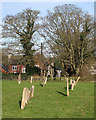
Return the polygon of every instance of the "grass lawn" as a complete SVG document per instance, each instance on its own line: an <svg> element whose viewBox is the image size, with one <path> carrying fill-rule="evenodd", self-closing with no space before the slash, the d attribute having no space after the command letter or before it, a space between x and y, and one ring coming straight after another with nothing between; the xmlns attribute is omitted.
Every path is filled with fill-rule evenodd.
<svg viewBox="0 0 96 120"><path fill-rule="evenodd" d="M79 81L77 85L72 92L70 89L70 94L67 98L66 93L66 82L47 82L47 83L44 87L40 86L41 81L33 81L32 85L30 82L26 81L22 81L20 85L17 84L17 81L5 80L3 80L2 83L2 117L5 118L94 118L94 83L92 82L81 82ZM25 87L30 88L33 84L35 87L35 93L33 98L30 98L29 102L30 103L26 105L25 109L21 110L20 107L23 89Z"/></svg>

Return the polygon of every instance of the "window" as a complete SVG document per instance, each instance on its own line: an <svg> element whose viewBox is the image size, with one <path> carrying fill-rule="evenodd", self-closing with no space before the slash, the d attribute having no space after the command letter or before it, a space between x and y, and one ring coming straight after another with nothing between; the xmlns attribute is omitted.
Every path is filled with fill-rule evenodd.
<svg viewBox="0 0 96 120"><path fill-rule="evenodd" d="M17 66L12 66L12 70L15 71L17 70Z"/></svg>
<svg viewBox="0 0 96 120"><path fill-rule="evenodd" d="M22 73L26 73L26 68L22 68Z"/></svg>

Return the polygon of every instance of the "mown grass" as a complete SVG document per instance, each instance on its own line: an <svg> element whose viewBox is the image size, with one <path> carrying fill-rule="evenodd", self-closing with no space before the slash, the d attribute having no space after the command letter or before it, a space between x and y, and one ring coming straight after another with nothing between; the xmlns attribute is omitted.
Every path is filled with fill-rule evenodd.
<svg viewBox="0 0 96 120"><path fill-rule="evenodd" d="M47 82L47 83L44 87L40 86L41 81L33 81L32 85L30 82L26 81L21 81L23 82L19 85L18 86L17 81L3 80L2 83L2 117L5 118L94 118L94 83L92 82L81 82L79 81L77 85L72 92L70 89L70 96L67 97L66 94L66 82ZM26 87L30 89L30 88L33 84L35 87L35 93L33 98L30 98L29 102L30 103L26 105L25 109L21 110L20 107L22 95L23 88Z"/></svg>

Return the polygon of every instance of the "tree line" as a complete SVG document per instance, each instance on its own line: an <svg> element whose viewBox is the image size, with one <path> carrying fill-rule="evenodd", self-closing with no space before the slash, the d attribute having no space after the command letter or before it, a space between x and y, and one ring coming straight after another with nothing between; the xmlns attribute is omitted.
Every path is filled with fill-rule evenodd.
<svg viewBox="0 0 96 120"><path fill-rule="evenodd" d="M44 17L40 17L39 15L40 11L36 10L27 9L22 12L15 15L8 15L3 19L3 23L2 28L3 28L2 33L2 37L5 38L15 38L20 43L18 44L22 46L22 56L23 54L22 60L20 60L21 63L26 65L27 67L28 68L34 66L34 57L35 49L33 49L34 45L34 37L35 35L35 40L38 35L39 35L39 37L44 39L44 43L48 46L47 50L47 54L49 54L55 58L56 59L58 59L62 66L62 67L66 74L69 73L70 75L74 74L78 74L88 59L94 52L94 22L93 17L86 12L83 12L82 9L81 9L74 5L70 4L65 4L60 6L56 6L53 10L54 11L48 11L47 15ZM15 44L15 43L16 42L12 43Z"/></svg>

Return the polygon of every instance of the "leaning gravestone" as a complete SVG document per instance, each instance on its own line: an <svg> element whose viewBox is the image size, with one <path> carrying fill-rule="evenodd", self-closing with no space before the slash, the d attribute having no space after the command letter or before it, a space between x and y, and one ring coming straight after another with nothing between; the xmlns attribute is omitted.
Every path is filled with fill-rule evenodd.
<svg viewBox="0 0 96 120"><path fill-rule="evenodd" d="M28 88L24 88L23 90L22 99L21 105L21 109L24 109L25 105L29 103L28 102L30 98L30 97L34 97L34 87L33 85L30 89L29 91Z"/></svg>
<svg viewBox="0 0 96 120"><path fill-rule="evenodd" d="M29 97L29 93L30 94L28 90L28 88L24 88L23 90L22 99L21 105L21 109L24 109L25 105L28 103L30 95Z"/></svg>
<svg viewBox="0 0 96 120"><path fill-rule="evenodd" d="M67 81L67 96L69 96L69 89L68 78L66 79Z"/></svg>
<svg viewBox="0 0 96 120"><path fill-rule="evenodd" d="M45 77L43 82L42 85L44 86L47 82L47 77Z"/></svg>
<svg viewBox="0 0 96 120"><path fill-rule="evenodd" d="M80 75L77 79L77 83L79 81L80 77Z"/></svg>
<svg viewBox="0 0 96 120"><path fill-rule="evenodd" d="M79 76L76 81L76 85L77 84L80 78L80 76Z"/></svg>

